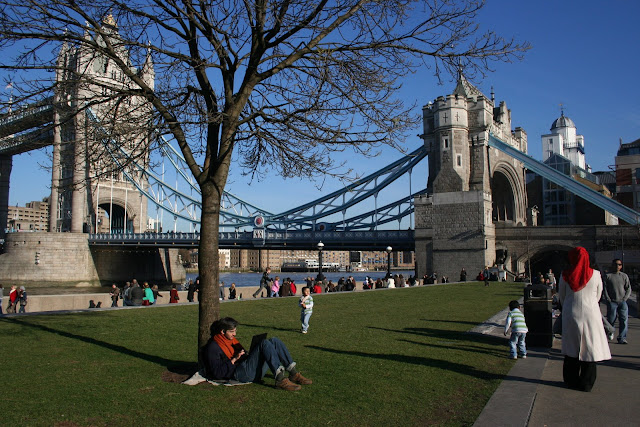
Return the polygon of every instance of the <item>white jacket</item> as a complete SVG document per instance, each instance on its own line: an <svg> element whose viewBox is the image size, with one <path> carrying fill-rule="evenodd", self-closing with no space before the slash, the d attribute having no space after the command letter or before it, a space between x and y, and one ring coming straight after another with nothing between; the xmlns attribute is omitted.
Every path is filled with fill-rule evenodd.
<svg viewBox="0 0 640 427"><path fill-rule="evenodd" d="M585 287L578 292L574 292L563 278L560 279L558 293L559 299L562 306L562 354L577 358L582 361L599 361L611 359L609 346L603 325L599 302L603 287L600 272L595 269L591 278Z"/></svg>

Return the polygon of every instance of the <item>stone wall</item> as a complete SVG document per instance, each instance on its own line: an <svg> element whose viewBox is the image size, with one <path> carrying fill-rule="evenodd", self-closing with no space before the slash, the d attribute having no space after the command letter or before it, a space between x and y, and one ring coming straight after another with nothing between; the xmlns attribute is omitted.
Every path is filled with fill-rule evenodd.
<svg viewBox="0 0 640 427"><path fill-rule="evenodd" d="M108 292L100 293L75 294L63 295L34 295L31 290L27 287L28 297L28 303L26 309L27 313L31 313L53 311L68 311L89 309L90 300L96 304L101 303L101 309L111 308L111 299ZM256 291L258 286L237 287L237 296L242 295L242 299L252 299L252 293ZM163 297L157 299L157 305L164 305L169 303L169 291L160 291ZM187 298L187 291L178 291L180 299L178 304L188 303ZM5 296L3 302L3 312L6 313L6 308L8 301L8 296L9 289L4 289ZM118 304L119 308L123 306L123 301L119 299ZM228 286L225 289L225 296L228 296ZM302 287L298 287L298 296L300 294ZM195 302L197 305L197 296Z"/></svg>
<svg viewBox="0 0 640 427"><path fill-rule="evenodd" d="M36 232L34 233L8 233L4 247L5 252L0 255L0 283L4 285L13 285L33 287L70 286L93 286L108 285L112 283L129 281L135 277L140 281L147 280L160 284L169 283L183 283L186 277L186 273L178 257L178 248L119 248L115 247L90 249L88 242L88 235L83 233L58 233Z"/></svg>
<svg viewBox="0 0 640 427"><path fill-rule="evenodd" d="M418 277L436 272L439 277L446 276L451 280L457 280L460 270L464 267L470 275L491 264L495 261L495 230L490 220L491 206L491 198L487 193L476 191L465 192L437 193L430 197L423 197L415 199L416 225L416 261Z"/></svg>
<svg viewBox="0 0 640 427"><path fill-rule="evenodd" d="M49 286L53 285L68 286L92 286L99 285L99 279L88 244L87 235L79 233L58 233L37 232L33 233L8 233L4 248L6 252L0 255L0 282L4 285Z"/></svg>

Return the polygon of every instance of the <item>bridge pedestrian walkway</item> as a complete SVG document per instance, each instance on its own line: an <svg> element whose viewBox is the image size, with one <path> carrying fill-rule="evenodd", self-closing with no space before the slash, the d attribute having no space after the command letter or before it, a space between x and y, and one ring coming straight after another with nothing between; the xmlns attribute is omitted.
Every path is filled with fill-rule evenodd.
<svg viewBox="0 0 640 427"><path fill-rule="evenodd" d="M610 344L612 359L599 364L596 383L592 391L588 393L572 390L565 387L562 378L563 357L561 353L561 339L554 339L553 347L549 349L528 349L527 359L519 359L494 394L474 424L476 427L519 426L541 427L568 426L640 426L640 415L637 404L640 393L640 320L637 316L637 304L635 300L630 302L628 345L617 344L615 340Z"/></svg>

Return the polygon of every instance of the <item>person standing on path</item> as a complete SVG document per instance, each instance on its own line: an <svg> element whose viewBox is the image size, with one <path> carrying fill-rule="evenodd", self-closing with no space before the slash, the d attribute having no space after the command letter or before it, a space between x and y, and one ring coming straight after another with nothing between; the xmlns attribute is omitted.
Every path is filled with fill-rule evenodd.
<svg viewBox="0 0 640 427"><path fill-rule="evenodd" d="M505 337L511 328L510 345L510 358L514 359L518 359L518 353L524 360L527 356L526 345L526 335L528 331L524 315L519 309L520 305L516 299L509 302L509 312L505 321L504 333Z"/></svg>
<svg viewBox="0 0 640 427"><path fill-rule="evenodd" d="M558 296L562 309L562 353L565 357L563 367L563 380L569 388L587 392L591 391L596 380L597 368L596 362L611 359L611 354L603 326L599 303L603 288L600 272L590 267L589 254L583 247L577 247L568 252L570 268L562 272L559 283Z"/></svg>
<svg viewBox="0 0 640 427"><path fill-rule="evenodd" d="M613 272L606 275L604 290L604 296L607 303L607 320L614 327L616 318L619 320L619 333L617 340L619 344L627 344L628 318L628 308L627 301L631 294L631 288L630 281L626 273L622 272L622 261L619 259L613 259ZM607 338L612 341L614 333L610 333Z"/></svg>
<svg viewBox="0 0 640 427"><path fill-rule="evenodd" d="M177 290L177 287L174 283L170 291L170 298L169 303L178 303L180 298L179 299L179 294Z"/></svg>
<svg viewBox="0 0 640 427"><path fill-rule="evenodd" d="M10 287L9 300L9 304L7 309L7 313L16 313L16 309L18 298L18 293L17 289L15 285L14 285Z"/></svg>
<svg viewBox="0 0 640 427"><path fill-rule="evenodd" d="M2 304L3 302L3 287L0 283L0 316L4 315L3 314Z"/></svg>
<svg viewBox="0 0 640 427"><path fill-rule="evenodd" d="M27 294L26 290L24 286L21 286L18 298L19 300L20 310L19 308L19 313L24 313L26 312L27 298Z"/></svg>
<svg viewBox="0 0 640 427"><path fill-rule="evenodd" d="M112 284L112 288L110 294L111 300L112 298L112 303L111 307L118 307L118 300L120 296L120 290L116 284L114 284L116 283Z"/></svg>

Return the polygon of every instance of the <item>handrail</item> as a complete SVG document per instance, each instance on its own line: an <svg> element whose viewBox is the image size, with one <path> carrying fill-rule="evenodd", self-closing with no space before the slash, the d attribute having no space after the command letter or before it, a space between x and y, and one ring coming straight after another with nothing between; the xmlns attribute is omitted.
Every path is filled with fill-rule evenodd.
<svg viewBox="0 0 640 427"><path fill-rule="evenodd" d="M488 145L501 151L522 162L526 168L545 178L552 182L561 186L565 189L591 203L615 215L626 222L635 225L640 224L640 213L598 192L568 176L520 151L500 140L492 134L489 135Z"/></svg>

